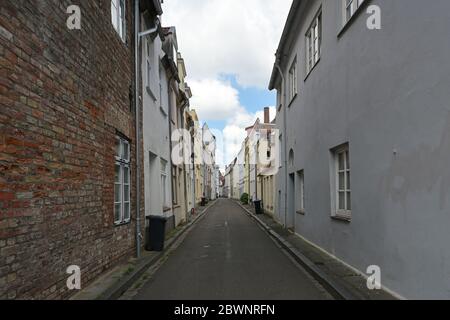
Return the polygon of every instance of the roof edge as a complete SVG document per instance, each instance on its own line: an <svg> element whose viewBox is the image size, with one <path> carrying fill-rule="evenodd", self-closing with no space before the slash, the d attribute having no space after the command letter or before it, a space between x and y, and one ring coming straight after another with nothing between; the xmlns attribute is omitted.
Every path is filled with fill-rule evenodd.
<svg viewBox="0 0 450 320"><path fill-rule="evenodd" d="M301 5L302 0L293 0L283 31L275 56L276 56L276 60L273 67L269 84L268 88L271 92L275 88L279 75L276 67L278 62L281 58L283 56L283 52L285 48L287 40L288 40L291 29Z"/></svg>

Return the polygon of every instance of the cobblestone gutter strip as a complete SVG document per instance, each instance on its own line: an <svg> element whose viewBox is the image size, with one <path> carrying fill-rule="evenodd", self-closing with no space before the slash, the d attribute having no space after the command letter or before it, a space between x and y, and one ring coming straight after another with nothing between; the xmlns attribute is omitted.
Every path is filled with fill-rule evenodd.
<svg viewBox="0 0 450 320"><path fill-rule="evenodd" d="M270 217L262 214L261 218L254 213L254 208L243 206L239 201L235 202L271 236L301 265L336 299L345 300L392 300L398 298L383 290L368 290L365 285L366 279L343 264L308 244L301 238L286 231L282 231L280 225ZM302 251L307 252L308 256L301 252ZM333 275L333 270L337 270L334 274ZM312 259L309 257L317 257Z"/></svg>
<svg viewBox="0 0 450 320"><path fill-rule="evenodd" d="M168 239L165 242L165 247L163 252L143 252L143 257L139 260L131 259L129 263L115 268L99 278L95 281L90 286L73 296L70 300L115 300L120 298L145 272L149 268L158 262L173 245L183 235L192 229L196 223L200 221L205 215L217 202L217 200L212 202L190 222L183 226Z"/></svg>

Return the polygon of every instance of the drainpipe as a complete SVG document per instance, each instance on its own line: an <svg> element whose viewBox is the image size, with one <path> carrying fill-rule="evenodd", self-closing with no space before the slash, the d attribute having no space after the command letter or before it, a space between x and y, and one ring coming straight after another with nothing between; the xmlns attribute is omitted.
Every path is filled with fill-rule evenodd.
<svg viewBox="0 0 450 320"><path fill-rule="evenodd" d="M174 107L176 113L177 111L178 113L177 99L175 90L173 90L173 93L169 95L168 104L168 111L169 135L169 139L170 159L172 159L173 144L172 139L173 130L172 129L172 115L173 117L172 107ZM175 192L175 188L177 188L173 183L173 179L174 173L172 160L170 160L170 175L171 175L170 179L171 183L172 199L172 203L171 207L172 209L172 213L174 217L174 229L176 226L175 204L174 201L173 196ZM171 74L167 81L169 94L173 83L177 81L176 78L176 74ZM179 206L179 200L180 196L177 189L177 201L176 205ZM175 175L179 174L175 171ZM178 172L178 165L176 169Z"/></svg>
<svg viewBox="0 0 450 320"><path fill-rule="evenodd" d="M196 175L195 168L195 122L192 127L191 143L191 147L192 167L192 182L193 202L192 207L193 205L193 209L192 213L195 214L196 202L196 180L195 173Z"/></svg>
<svg viewBox="0 0 450 320"><path fill-rule="evenodd" d="M155 23L156 27L141 33L140 30L140 17L139 0L135 0L135 9L134 13L135 17L134 43L135 59L135 92L134 96L135 104L135 111L136 143L136 200L136 257L141 258L141 243L142 235L140 229L141 224L140 211L141 188L140 183L141 167L140 156L141 152L140 147L140 122L139 103L140 99L139 92L140 60L140 41L141 37L154 33L158 30L159 20L158 18Z"/></svg>
<svg viewBox="0 0 450 320"><path fill-rule="evenodd" d="M282 71L279 64L281 59L277 56L277 60L275 66L275 67L279 73L282 80L282 84L283 100L282 104L283 112L283 132L284 140L283 138L284 152L284 167L285 183L284 202L285 206L284 210L285 216L285 228L288 229L287 218L287 193L288 183L287 178L288 180L287 155L287 112L285 83L285 79Z"/></svg>
<svg viewBox="0 0 450 320"><path fill-rule="evenodd" d="M187 171L187 166L183 161L184 171L183 170L184 190L184 209L186 216L186 222L190 221L189 220L189 216L187 188L187 182L188 178L186 173ZM183 159L184 161L185 159L185 153L184 155L185 150L185 146L186 142L184 141L185 123L185 111L189 104L188 102L185 102L182 107L181 110L181 121L183 134L182 138L183 144Z"/></svg>
<svg viewBox="0 0 450 320"><path fill-rule="evenodd" d="M171 202L172 214L174 218L174 229L176 226L176 221L174 201L173 197L174 195L175 188L178 186L174 186L173 181L173 173L172 152L173 148L172 137L172 107L174 104L172 100L173 100L173 95L174 94L169 94L168 103L168 113L169 135L169 144L170 162L169 160L170 168L170 172L171 194ZM172 74L168 80L168 92L170 93L172 84L174 77ZM176 104L176 100L175 102L175 111L177 107ZM177 193L177 199L179 195ZM177 201L178 203L178 198Z"/></svg>

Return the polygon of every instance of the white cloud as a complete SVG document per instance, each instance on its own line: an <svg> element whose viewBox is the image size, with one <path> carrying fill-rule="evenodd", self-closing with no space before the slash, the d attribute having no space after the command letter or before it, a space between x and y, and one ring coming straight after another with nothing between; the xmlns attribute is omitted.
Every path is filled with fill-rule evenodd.
<svg viewBox="0 0 450 320"><path fill-rule="evenodd" d="M225 74L236 75L238 83L245 87L251 86L262 88L267 88L274 60L274 56L292 0L197 0L166 0L164 4L163 25L176 25L180 51L186 60L188 75L194 79L218 79L220 75Z"/></svg>
<svg viewBox="0 0 450 320"><path fill-rule="evenodd" d="M193 92L193 96L191 100L191 105L193 109L195 109L198 115L201 120L222 120L227 119L237 112L242 108L239 101L239 94L237 90L232 87L230 83L225 82L214 79L205 79L198 81L191 81L189 84Z"/></svg>
<svg viewBox="0 0 450 320"><path fill-rule="evenodd" d="M227 122L222 134L214 133L218 139L216 157L217 162L222 168L236 157L246 136L245 128L254 124L258 117L263 121L263 111L251 114L240 103L238 90L229 82L223 80L223 75L234 75L239 85L243 87L267 88L275 58L274 55L291 5L293 0L164 0L162 22L164 26L176 26L179 49L185 59L188 76L187 80L192 90L191 107L196 110L201 121L222 120ZM271 106L271 115L275 116L275 108Z"/></svg>

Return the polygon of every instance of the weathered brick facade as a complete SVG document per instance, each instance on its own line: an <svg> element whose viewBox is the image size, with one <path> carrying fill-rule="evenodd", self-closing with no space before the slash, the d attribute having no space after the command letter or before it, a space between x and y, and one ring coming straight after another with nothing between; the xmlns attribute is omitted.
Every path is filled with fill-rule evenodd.
<svg viewBox="0 0 450 320"><path fill-rule="evenodd" d="M133 0L127 0L127 42L123 42L111 24L111 0L2 0L0 8L0 213L0 299L28 298L45 299L68 298L72 293L66 287L68 265L79 265L82 269L82 287L108 268L133 254L135 249L136 159L135 121L133 99L134 62L133 25ZM115 135L118 131L131 141L131 207L132 223L114 227L114 198ZM68 5L79 5L82 13L81 30L69 30L66 25ZM141 209L145 205L141 196Z"/></svg>

